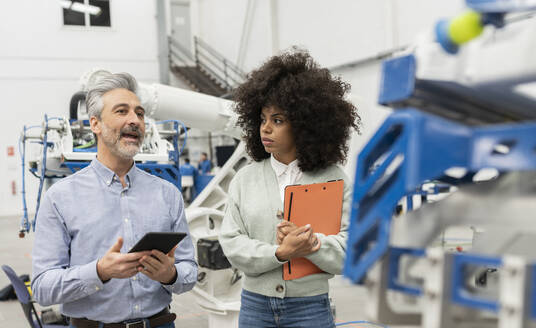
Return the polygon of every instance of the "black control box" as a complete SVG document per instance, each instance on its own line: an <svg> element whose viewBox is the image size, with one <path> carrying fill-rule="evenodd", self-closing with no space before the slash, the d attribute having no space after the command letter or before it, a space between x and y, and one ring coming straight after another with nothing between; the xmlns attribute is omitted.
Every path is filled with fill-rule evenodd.
<svg viewBox="0 0 536 328"><path fill-rule="evenodd" d="M213 270L217 270L226 269L231 267L230 263L224 254L221 246L218 240L199 239L197 243L197 257L199 266Z"/></svg>

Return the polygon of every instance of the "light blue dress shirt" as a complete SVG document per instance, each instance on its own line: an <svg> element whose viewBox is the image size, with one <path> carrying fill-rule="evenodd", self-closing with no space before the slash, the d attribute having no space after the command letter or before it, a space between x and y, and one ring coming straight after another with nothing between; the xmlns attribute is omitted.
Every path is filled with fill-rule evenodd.
<svg viewBox="0 0 536 328"><path fill-rule="evenodd" d="M69 317L86 318L107 323L151 316L166 308L171 303L171 293L182 293L192 289L197 279L197 265L194 258L194 249L189 233L181 194L174 185L158 177L149 174L133 165L125 178L127 186L123 187L115 173L95 159L90 165L76 173L55 183L46 193L39 209L33 253L33 270L32 289L35 300L41 305L62 304L61 312ZM125 279L113 279L103 284L97 275L96 263L121 236L125 240L121 252L126 253L145 233L151 231L166 231L185 232L189 235L180 242L175 254L175 265L178 273L176 282L171 285L163 285L140 273Z"/></svg>

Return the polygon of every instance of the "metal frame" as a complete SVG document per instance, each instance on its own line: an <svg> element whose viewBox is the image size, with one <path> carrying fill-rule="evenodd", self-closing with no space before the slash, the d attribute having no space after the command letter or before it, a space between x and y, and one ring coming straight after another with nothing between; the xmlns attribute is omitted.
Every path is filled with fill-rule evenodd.
<svg viewBox="0 0 536 328"><path fill-rule="evenodd" d="M533 137L536 133L536 123L507 124L481 127L469 127L411 109L397 111L389 116L359 155L356 171L348 240L347 255L343 274L358 284L362 282L366 273L377 260L387 252L389 242L392 214L399 200L427 181L441 179L450 167L464 167L469 172L464 179L450 179L459 183L468 182L467 177L483 168L495 168L500 171L529 170L536 170L536 159L533 154L536 144ZM507 147L507 152L496 151L498 146ZM456 148L456 152L448 151Z"/></svg>
<svg viewBox="0 0 536 328"><path fill-rule="evenodd" d="M465 283L466 279L466 267L471 264L498 268L502 266L502 260L498 258L473 254L455 254L453 257L453 261L451 275L452 279L451 290L451 302L466 307L480 309L496 312L500 309L500 305L498 301L488 300L476 297L471 297L469 292L467 292Z"/></svg>
<svg viewBox="0 0 536 328"><path fill-rule="evenodd" d="M388 276L388 289L395 290L407 294L417 296L419 296L423 294L422 287L415 287L403 284L399 281L400 261L401 257L403 256L424 257L426 253L424 249L416 249L406 248L390 247L389 251Z"/></svg>

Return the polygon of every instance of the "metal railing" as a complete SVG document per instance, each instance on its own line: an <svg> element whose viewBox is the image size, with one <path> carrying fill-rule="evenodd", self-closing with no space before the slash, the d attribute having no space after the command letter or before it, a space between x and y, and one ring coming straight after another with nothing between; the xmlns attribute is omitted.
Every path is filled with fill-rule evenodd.
<svg viewBox="0 0 536 328"><path fill-rule="evenodd" d="M235 87L245 81L246 75L240 68L230 61L197 36L194 36L194 54L172 38L169 38L170 46L170 62L176 66L194 66L203 71L211 77L223 88L229 92Z"/></svg>
<svg viewBox="0 0 536 328"><path fill-rule="evenodd" d="M195 65L196 60L192 55L190 50L187 49L172 37L168 37L169 43L169 55L171 63L177 66L191 66Z"/></svg>

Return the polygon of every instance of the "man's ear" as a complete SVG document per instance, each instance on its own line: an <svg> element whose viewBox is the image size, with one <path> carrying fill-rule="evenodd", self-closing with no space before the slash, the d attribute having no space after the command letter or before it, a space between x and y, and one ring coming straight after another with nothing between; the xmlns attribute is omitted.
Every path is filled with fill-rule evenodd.
<svg viewBox="0 0 536 328"><path fill-rule="evenodd" d="M96 116L92 116L89 121L90 123L90 127L93 133L98 136L101 132L100 120L95 117Z"/></svg>

